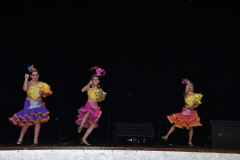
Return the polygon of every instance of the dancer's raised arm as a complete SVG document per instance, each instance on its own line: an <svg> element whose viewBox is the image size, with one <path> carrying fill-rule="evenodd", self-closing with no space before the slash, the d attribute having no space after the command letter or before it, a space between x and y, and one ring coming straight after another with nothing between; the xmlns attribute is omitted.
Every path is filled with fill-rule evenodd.
<svg viewBox="0 0 240 160"><path fill-rule="evenodd" d="M81 92L84 92L88 90L92 84L92 80L90 80L88 84L82 88Z"/></svg>
<svg viewBox="0 0 240 160"><path fill-rule="evenodd" d="M26 91L28 90L29 84L28 82L29 74L25 74L25 78L23 86L23 90Z"/></svg>

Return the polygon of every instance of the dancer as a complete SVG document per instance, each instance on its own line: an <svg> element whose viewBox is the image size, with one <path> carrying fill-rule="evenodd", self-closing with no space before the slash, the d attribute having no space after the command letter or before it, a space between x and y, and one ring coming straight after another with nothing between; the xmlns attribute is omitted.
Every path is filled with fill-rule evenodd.
<svg viewBox="0 0 240 160"><path fill-rule="evenodd" d="M83 92L87 91L88 96L88 100L85 106L81 107L78 111L79 114L78 119L77 121L76 119L76 123L79 127L78 128L78 133L81 133L83 127L84 128L88 128L86 132L80 141L80 144L90 145L86 139L92 131L93 129L98 127L98 124L97 124L102 113L99 109L97 103L102 101L105 100L106 93L102 91L102 90L100 87L100 77L105 75L106 71L96 66L89 69L91 70L95 69L96 70L96 74L93 75L90 80L88 84L84 87L83 87L81 91Z"/></svg>
<svg viewBox="0 0 240 160"><path fill-rule="evenodd" d="M21 145L22 143L23 138L29 126L35 125L34 132L34 142L32 146L37 146L39 145L38 141L38 137L41 126L41 122L42 123L48 122L49 118L49 113L45 106L45 103L43 102L41 97L46 97L52 94L50 87L48 84L38 81L39 76L39 71L33 67L33 65L28 67L28 71L32 73L31 74L30 76L32 80L28 82L29 74L25 74L25 80L23 86L23 90L27 92L27 96L25 101L23 110L19 111L18 113L14 114L12 118L9 118L9 120L13 125L22 126L20 136L17 142L18 145Z"/></svg>
<svg viewBox="0 0 240 160"><path fill-rule="evenodd" d="M167 117L171 124L173 124L169 131L166 135L162 137L165 141L168 140L169 135L174 131L176 127L180 128L184 128L184 127L189 130L189 140L188 144L191 148L192 147L193 127L195 127L202 126L200 122L200 118L199 118L197 113L194 109L198 107L201 103L202 94L197 94L192 92L194 91L193 83L186 79L185 80L184 78L183 83L186 83L186 86L184 94L185 105L183 108L181 113L177 113L170 115L172 116L167 116Z"/></svg>

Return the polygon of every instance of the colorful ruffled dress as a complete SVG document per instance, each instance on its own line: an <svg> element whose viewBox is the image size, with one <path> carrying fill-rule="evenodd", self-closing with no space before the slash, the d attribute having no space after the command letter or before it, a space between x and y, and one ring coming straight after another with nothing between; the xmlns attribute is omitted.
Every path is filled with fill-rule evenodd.
<svg viewBox="0 0 240 160"><path fill-rule="evenodd" d="M89 96L95 101L88 101L85 106L81 107L78 111L79 115L78 114L78 119L74 122L79 126L80 126L83 118L86 112L90 112L90 114L86 122L83 126L83 128L88 128L91 124L95 123L95 128L99 127L98 126L97 122L98 122L101 116L102 113L103 112L98 109L98 105L97 102L100 102L100 91L98 90L88 90L87 92L88 96ZM105 100L106 93L102 91L103 100Z"/></svg>
<svg viewBox="0 0 240 160"><path fill-rule="evenodd" d="M19 112L14 114L13 117L9 118L9 120L13 125L22 126L31 126L35 124L37 120L40 120L41 123L45 123L46 122L50 119L48 115L49 115L49 111L46 108L44 103L36 99L40 97L40 96L39 92L42 91L51 95L52 93L48 84L41 82L40 81L37 85L31 86L28 88L27 93L29 95L34 99L25 100L24 106L23 110L19 111ZM46 97L46 95L41 95L42 97Z"/></svg>
<svg viewBox="0 0 240 160"><path fill-rule="evenodd" d="M188 129L191 127L195 127L202 126L200 122L200 118L197 113L196 110L192 109L189 109L188 106L183 107L183 108L181 113L176 113L169 116L167 116L167 117L171 124L175 124L173 125L179 128L184 128L185 126L187 130ZM201 98L204 96L201 94L195 94L185 98L185 103L186 103L190 106L194 105L196 103L201 104Z"/></svg>

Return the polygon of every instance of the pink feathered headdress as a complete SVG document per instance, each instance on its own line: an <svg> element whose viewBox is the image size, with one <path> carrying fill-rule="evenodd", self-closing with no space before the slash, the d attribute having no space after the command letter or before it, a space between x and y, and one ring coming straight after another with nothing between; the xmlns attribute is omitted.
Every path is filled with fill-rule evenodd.
<svg viewBox="0 0 240 160"><path fill-rule="evenodd" d="M106 74L105 70L100 68L97 66L90 68L89 70L93 71L95 68L97 76L99 76L100 77L105 75ZM102 73L102 74L101 75L101 73Z"/></svg>

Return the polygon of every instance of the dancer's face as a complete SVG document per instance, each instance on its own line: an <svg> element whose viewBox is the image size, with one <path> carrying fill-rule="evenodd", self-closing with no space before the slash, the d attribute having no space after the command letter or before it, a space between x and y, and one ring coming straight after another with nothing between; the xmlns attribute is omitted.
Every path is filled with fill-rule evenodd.
<svg viewBox="0 0 240 160"><path fill-rule="evenodd" d="M99 78L100 77L93 77L92 81L94 86L96 87L100 81Z"/></svg>
<svg viewBox="0 0 240 160"><path fill-rule="evenodd" d="M190 83L189 86L189 91L192 92L194 91L194 88L192 83Z"/></svg>
<svg viewBox="0 0 240 160"><path fill-rule="evenodd" d="M30 76L31 77L33 81L38 81L39 75L37 71L33 71Z"/></svg>

